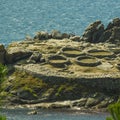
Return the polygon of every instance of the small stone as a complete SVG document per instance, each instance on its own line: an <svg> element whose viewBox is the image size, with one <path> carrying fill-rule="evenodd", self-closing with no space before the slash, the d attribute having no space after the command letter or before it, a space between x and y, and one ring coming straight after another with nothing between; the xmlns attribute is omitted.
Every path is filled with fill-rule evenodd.
<svg viewBox="0 0 120 120"><path fill-rule="evenodd" d="M33 54L32 54L27 62L30 63L35 63L40 62L40 60L42 56L42 54L40 54L40 53L36 51L37 52L33 52Z"/></svg>
<svg viewBox="0 0 120 120"><path fill-rule="evenodd" d="M73 41L75 41L79 42L80 40L80 36L74 36L72 37L69 38Z"/></svg>
<svg viewBox="0 0 120 120"><path fill-rule="evenodd" d="M44 40L49 39L49 34L48 33L44 31L40 31L39 33L38 31L34 38L35 39Z"/></svg>
<svg viewBox="0 0 120 120"><path fill-rule="evenodd" d="M86 103L85 106L85 107L89 107L94 106L100 102L99 99L95 98L88 98Z"/></svg>
<svg viewBox="0 0 120 120"><path fill-rule="evenodd" d="M29 114L27 115L35 115L39 113L35 110L27 113Z"/></svg>
<svg viewBox="0 0 120 120"><path fill-rule="evenodd" d="M60 31L54 30L51 32L52 38L57 39L62 39L62 33Z"/></svg>

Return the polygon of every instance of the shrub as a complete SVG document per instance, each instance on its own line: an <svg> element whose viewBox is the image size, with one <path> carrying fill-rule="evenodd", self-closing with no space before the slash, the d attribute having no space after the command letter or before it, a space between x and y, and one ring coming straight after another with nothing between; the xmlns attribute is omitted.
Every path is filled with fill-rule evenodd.
<svg viewBox="0 0 120 120"><path fill-rule="evenodd" d="M1 89L1 84L4 80L7 72L7 67L1 64L0 65L0 87ZM6 117L1 115L0 116L0 120L6 120Z"/></svg>
<svg viewBox="0 0 120 120"><path fill-rule="evenodd" d="M0 114L0 120L6 120L6 117L5 116L1 116Z"/></svg>
<svg viewBox="0 0 120 120"><path fill-rule="evenodd" d="M0 65L0 86L1 84L5 78L7 71L7 67L1 64Z"/></svg>
<svg viewBox="0 0 120 120"><path fill-rule="evenodd" d="M120 102L117 102L117 103L109 105L108 108L109 111L111 115L111 117L107 117L106 120L120 120Z"/></svg>

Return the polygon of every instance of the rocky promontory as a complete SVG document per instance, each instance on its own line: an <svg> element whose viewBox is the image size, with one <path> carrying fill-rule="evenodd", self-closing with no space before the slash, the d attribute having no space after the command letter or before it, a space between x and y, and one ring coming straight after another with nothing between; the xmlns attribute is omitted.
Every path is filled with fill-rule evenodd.
<svg viewBox="0 0 120 120"><path fill-rule="evenodd" d="M0 62L8 67L8 77L6 81L2 85L0 96L1 100L8 106L17 106L21 105L26 107L47 108L72 108L89 109L93 109L93 110L106 108L109 104L114 102L119 99L120 91L120 19L116 18L111 21L105 29L104 25L100 22L102 21L97 21L89 25L85 30L82 36L77 36L73 34L62 33L56 30L55 30L50 33L42 31L38 32L33 38L27 37L22 41L10 43L6 48L0 43Z"/></svg>

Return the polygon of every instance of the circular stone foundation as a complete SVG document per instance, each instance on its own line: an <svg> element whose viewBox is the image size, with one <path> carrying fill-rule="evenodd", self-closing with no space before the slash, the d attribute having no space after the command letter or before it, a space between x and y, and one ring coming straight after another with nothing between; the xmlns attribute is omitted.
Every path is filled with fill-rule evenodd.
<svg viewBox="0 0 120 120"><path fill-rule="evenodd" d="M82 66L86 66L91 67L97 66L101 64L100 60L99 62L97 58L89 56L80 56L76 58L76 63Z"/></svg>
<svg viewBox="0 0 120 120"><path fill-rule="evenodd" d="M114 53L109 51L104 50L100 50L94 49L93 50L89 50L88 53L90 55L94 57L102 58L107 57L113 57L114 55Z"/></svg>
<svg viewBox="0 0 120 120"><path fill-rule="evenodd" d="M112 48L109 50L116 54L119 54L120 52L120 48Z"/></svg>
<svg viewBox="0 0 120 120"><path fill-rule="evenodd" d="M60 68L64 67L70 63L68 59L66 57L58 55L53 55L55 56L51 56L48 58L49 64L55 67L60 67Z"/></svg>
<svg viewBox="0 0 120 120"><path fill-rule="evenodd" d="M68 57L75 57L85 54L83 53L78 49L77 49L70 47L66 47L61 49L62 54Z"/></svg>

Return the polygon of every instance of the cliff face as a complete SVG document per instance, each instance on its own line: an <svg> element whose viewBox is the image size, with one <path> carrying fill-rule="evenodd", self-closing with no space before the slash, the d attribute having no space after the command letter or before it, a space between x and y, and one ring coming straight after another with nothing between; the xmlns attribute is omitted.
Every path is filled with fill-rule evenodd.
<svg viewBox="0 0 120 120"><path fill-rule="evenodd" d="M54 76L48 77L42 77L40 78L31 76L31 75L25 72L19 71L15 71L9 78L2 86L2 91L0 96L7 106L12 105L22 105L27 107L46 108L72 108L76 107L84 109L90 109L94 110L106 108L109 104L117 101L119 97L119 91L120 79L108 78L101 78L103 79L97 78L76 78L78 79L73 78L53 77Z"/></svg>
<svg viewBox="0 0 120 120"><path fill-rule="evenodd" d="M28 104L46 102L62 101L67 100L72 100L73 102L68 105L70 107L71 106L94 107L98 108L101 107L105 107L112 102L117 101L120 91L120 49L119 28L119 24L120 20L118 18L113 20L113 22L108 25L106 30L99 20L93 23L86 29L82 37L64 33L60 33L59 31L54 31L50 34L46 32L38 32L34 38L30 38L28 37L24 40L20 42L16 42L12 43L5 49L3 45L0 45L0 63L8 65L9 75L8 80L3 83L3 87L0 96L8 102L14 104ZM77 99L79 101L74 101Z"/></svg>

